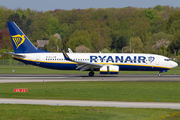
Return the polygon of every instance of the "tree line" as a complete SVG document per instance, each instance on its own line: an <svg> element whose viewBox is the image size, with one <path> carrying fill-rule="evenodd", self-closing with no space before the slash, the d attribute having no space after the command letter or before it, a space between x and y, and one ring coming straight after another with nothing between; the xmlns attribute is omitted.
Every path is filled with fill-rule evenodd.
<svg viewBox="0 0 180 120"><path fill-rule="evenodd" d="M1 51L7 50L7 49L12 51L12 45L10 40L10 36L7 27L7 21L14 21L18 25L31 41L35 45L37 40L50 40L48 45L46 45L43 49L55 52L57 51L56 47L65 49L70 48L74 51L81 52L81 51L92 52L100 52L98 51L107 52L124 52L133 53L131 52L140 53L148 53L159 54L164 55L169 57L174 56L180 56L180 8L176 7L164 6L158 5L152 8L137 8L133 7L117 8L100 8L96 9L92 8L86 9L74 9L70 10L56 9L53 11L45 11L47 12L33 10L29 9L21 9L19 8L15 10L8 9L2 5L0 8L0 45ZM58 39L52 36L57 33L61 35L62 40Z"/></svg>

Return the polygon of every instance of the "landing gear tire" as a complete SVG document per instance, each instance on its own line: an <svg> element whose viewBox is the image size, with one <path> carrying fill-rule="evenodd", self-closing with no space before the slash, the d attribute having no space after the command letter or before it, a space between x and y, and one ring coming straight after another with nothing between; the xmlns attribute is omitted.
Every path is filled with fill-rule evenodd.
<svg viewBox="0 0 180 120"><path fill-rule="evenodd" d="M160 70L158 76L161 77L161 72Z"/></svg>
<svg viewBox="0 0 180 120"><path fill-rule="evenodd" d="M160 77L163 75L159 74L157 75Z"/></svg>
<svg viewBox="0 0 180 120"><path fill-rule="evenodd" d="M94 76L94 72L89 72L89 76L92 77L90 76Z"/></svg>

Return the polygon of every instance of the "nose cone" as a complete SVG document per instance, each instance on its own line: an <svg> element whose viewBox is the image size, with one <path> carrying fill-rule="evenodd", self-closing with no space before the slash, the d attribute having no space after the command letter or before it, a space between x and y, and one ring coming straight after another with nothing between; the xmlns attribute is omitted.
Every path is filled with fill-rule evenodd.
<svg viewBox="0 0 180 120"><path fill-rule="evenodd" d="M172 68L174 68L178 66L178 64L176 62L172 61Z"/></svg>

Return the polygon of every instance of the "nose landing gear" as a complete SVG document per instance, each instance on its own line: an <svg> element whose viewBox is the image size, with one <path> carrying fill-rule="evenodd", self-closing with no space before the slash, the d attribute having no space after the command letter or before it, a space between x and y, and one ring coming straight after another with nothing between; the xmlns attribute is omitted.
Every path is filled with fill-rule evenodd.
<svg viewBox="0 0 180 120"><path fill-rule="evenodd" d="M159 71L158 77L159 75L159 77L162 76L161 73L166 72L167 72L167 70L166 70Z"/></svg>
<svg viewBox="0 0 180 120"><path fill-rule="evenodd" d="M158 76L161 77L162 76L161 72L162 73L160 70Z"/></svg>
<svg viewBox="0 0 180 120"><path fill-rule="evenodd" d="M158 74L159 77L163 76L161 75L163 74Z"/></svg>

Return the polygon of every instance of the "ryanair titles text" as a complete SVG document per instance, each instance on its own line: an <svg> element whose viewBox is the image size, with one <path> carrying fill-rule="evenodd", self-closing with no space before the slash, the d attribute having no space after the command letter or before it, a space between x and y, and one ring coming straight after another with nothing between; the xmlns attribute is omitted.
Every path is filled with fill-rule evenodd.
<svg viewBox="0 0 180 120"><path fill-rule="evenodd" d="M146 63L146 57L142 56L112 56L114 57L110 56L90 56L90 62L96 62L101 61L99 62L104 62L109 63L107 62L118 63Z"/></svg>

